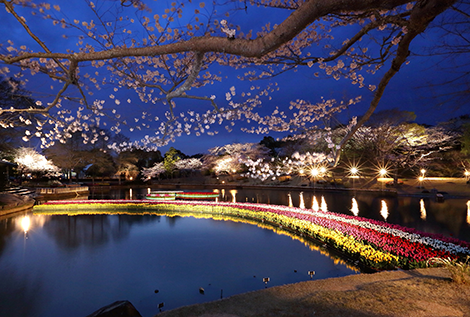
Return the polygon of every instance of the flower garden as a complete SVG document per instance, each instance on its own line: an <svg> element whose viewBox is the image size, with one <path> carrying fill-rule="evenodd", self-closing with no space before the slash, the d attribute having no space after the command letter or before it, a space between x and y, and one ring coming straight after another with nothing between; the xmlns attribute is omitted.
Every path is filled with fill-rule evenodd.
<svg viewBox="0 0 470 317"><path fill-rule="evenodd" d="M150 193L146 195L145 199L158 200L164 200L164 201L180 199L189 200L206 200L211 199L215 200L220 194L216 192L195 192L173 191L156 191Z"/></svg>
<svg viewBox="0 0 470 317"><path fill-rule="evenodd" d="M220 217L224 216L262 223L269 223L295 230L298 234L310 237L339 251L346 257L358 262L363 266L377 270L398 268L407 269L427 266L427 260L434 258L438 258L454 260L463 259L470 254L470 243L456 239L433 234L424 233L416 230L375 220L329 212L283 206L247 203L241 203L190 201L119 200L88 200L78 201L50 201L41 205L34 206L34 214L65 214L69 215L92 214L160 214L187 216L194 216L203 215L216 219L227 219Z"/></svg>

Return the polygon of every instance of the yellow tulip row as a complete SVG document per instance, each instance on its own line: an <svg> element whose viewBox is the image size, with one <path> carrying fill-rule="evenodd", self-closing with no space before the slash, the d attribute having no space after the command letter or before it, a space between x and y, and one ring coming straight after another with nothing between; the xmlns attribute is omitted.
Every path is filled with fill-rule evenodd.
<svg viewBox="0 0 470 317"><path fill-rule="evenodd" d="M377 267L395 267L399 263L400 258L392 254L375 249L371 246L355 239L336 230L323 227L312 223L308 221L290 217L270 212L265 210L258 211L225 205L189 203L185 204L162 203L158 204L136 203L131 204L125 203L93 203L93 204L41 205L35 206L34 211L38 213L63 214L73 215L78 214L162 214L170 216L189 216L197 218L212 218L218 220L229 220L233 221L235 217L243 222L253 222L257 223L267 221L271 223L290 228L324 242L347 254L351 257L359 259L368 266Z"/></svg>

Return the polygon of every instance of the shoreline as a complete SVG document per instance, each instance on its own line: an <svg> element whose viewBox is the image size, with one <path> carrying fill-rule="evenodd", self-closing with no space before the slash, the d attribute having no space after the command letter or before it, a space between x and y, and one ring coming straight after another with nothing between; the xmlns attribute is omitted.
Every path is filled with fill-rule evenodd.
<svg viewBox="0 0 470 317"><path fill-rule="evenodd" d="M208 183L206 178L200 178L196 180L185 178L175 179L171 181L166 180L164 181L138 185L138 187L143 187L173 189L198 188L205 189L220 188L251 189L260 190L267 189L316 191L355 192L359 192L386 195L393 195L409 197L419 197L428 198L433 196L437 193L442 193L445 198L463 199L470 198L470 187L465 178L430 178L421 183L414 179L400 179L400 185L392 186L385 186L386 183L392 181L392 179L382 179L381 181L371 185L366 188L360 187L360 183L356 188L327 186L320 184L315 186L311 185L289 184L255 184L246 182Z"/></svg>
<svg viewBox="0 0 470 317"><path fill-rule="evenodd" d="M328 279L308 281L273 287L262 290L245 293L206 303L191 305L159 313L154 316L163 317L222 317L265 316L296 317L300 316L341 317L369 317L384 316L405 317L414 316L421 317L430 316L453 317L470 316L470 286L455 283L451 281L449 272L444 268L428 268L424 269L387 271L371 274L360 274Z"/></svg>

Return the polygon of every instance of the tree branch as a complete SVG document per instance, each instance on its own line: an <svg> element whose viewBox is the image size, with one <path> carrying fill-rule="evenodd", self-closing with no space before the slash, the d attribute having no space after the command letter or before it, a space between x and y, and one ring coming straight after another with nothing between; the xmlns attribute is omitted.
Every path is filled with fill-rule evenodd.
<svg viewBox="0 0 470 317"><path fill-rule="evenodd" d="M340 145L340 149L336 155L334 165L338 164L341 150L358 129L368 120L377 107L384 93L386 87L390 81L399 70L401 66L405 63L409 53L409 48L412 40L426 29L429 24L437 16L455 3L457 0L422 0L417 3L413 9L409 20L408 31L403 37L398 45L396 56L392 62L390 68L382 78L375 93L374 97L370 104L369 108L354 127L349 132L339 145Z"/></svg>

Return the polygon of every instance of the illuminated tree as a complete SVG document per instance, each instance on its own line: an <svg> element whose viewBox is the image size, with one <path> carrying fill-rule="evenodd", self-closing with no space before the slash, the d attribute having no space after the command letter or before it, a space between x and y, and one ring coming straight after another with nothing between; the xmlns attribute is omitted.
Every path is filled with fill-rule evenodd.
<svg viewBox="0 0 470 317"><path fill-rule="evenodd" d="M201 168L202 164L201 160L197 158L188 158L186 159L182 159L175 162L175 168L181 171L193 171L197 170Z"/></svg>
<svg viewBox="0 0 470 317"><path fill-rule="evenodd" d="M45 156L40 154L33 148L28 148L22 147L15 150L14 161L18 166L18 170L20 173L20 177L22 177L22 174L27 173L48 174L50 176L57 176L58 174L59 168L52 163L54 162L47 160Z"/></svg>
<svg viewBox="0 0 470 317"><path fill-rule="evenodd" d="M159 162L161 163L156 163L151 167L147 168L143 168L141 174L142 172L143 180L145 181L149 180L152 178L158 177L162 174L166 172L166 170L163 162Z"/></svg>
<svg viewBox="0 0 470 317"><path fill-rule="evenodd" d="M165 169L168 174L169 175L173 175L173 172L177 169L176 166L177 161L181 160L186 156L178 150L172 147L170 147L170 149L165 153L164 158L163 164Z"/></svg>
<svg viewBox="0 0 470 317"><path fill-rule="evenodd" d="M274 82L263 88L256 85L247 88L225 87L221 96L202 87L223 80L223 71L227 66L236 70L235 76L248 80L273 78L285 72L312 66L312 75L343 79L366 90L362 94L372 94L368 111L336 146L336 162L345 143L376 109L389 82L408 61L413 40L424 32L435 18L460 1L454 0L411 1L407 0L340 0L321 1L315 0L293 1L257 0L246 2L214 2L210 4L175 1L165 7L160 3L136 0L83 2L74 12L75 1L64 7L27 0L0 0L4 7L5 23L15 23L23 28L24 34L11 39L8 34L2 34L0 60L4 66L0 69L3 74L12 74L25 83L33 76L51 80L51 96L36 103L44 109L0 109L0 114L24 112L43 114L43 119L28 135L39 134L45 147L55 139L64 140L77 130L89 130L91 126L105 125L105 117L116 120L110 130L118 133L125 126L131 130L151 128L156 122L160 125L154 135L145 137L141 143L162 145L182 134L216 134L213 125L242 118L258 125L246 131L265 133L271 130L294 131L316 123L357 102L361 98L349 98L343 101L323 100L316 102L297 100L291 103L292 114L277 108L264 117L257 110L264 99L270 100L270 94L279 88ZM149 103L142 111L133 111L134 119L124 118L125 109L141 103ZM91 97L101 89L107 89L107 83L114 87L107 101ZM253 25L252 31L240 23L244 22L236 15L241 9ZM185 99L192 99L198 111L185 108ZM136 97L126 97L121 89L133 89ZM160 114L154 104L164 104L167 112ZM256 22L272 16L263 26ZM50 27L40 29L45 21ZM233 129L231 121L225 128Z"/></svg>
<svg viewBox="0 0 470 317"><path fill-rule="evenodd" d="M117 174L119 174L119 182L121 182L121 177L123 173L126 179L134 180L138 177L139 169L137 165L139 160L136 152L130 151L123 151L118 154L114 159L116 166L117 170Z"/></svg>
<svg viewBox="0 0 470 317"><path fill-rule="evenodd" d="M244 162L251 159L263 159L267 157L270 151L264 145L255 143L234 143L218 147L215 147L209 150L210 154L206 156L204 160L206 168L213 170L218 174L223 173L233 174L243 169Z"/></svg>

